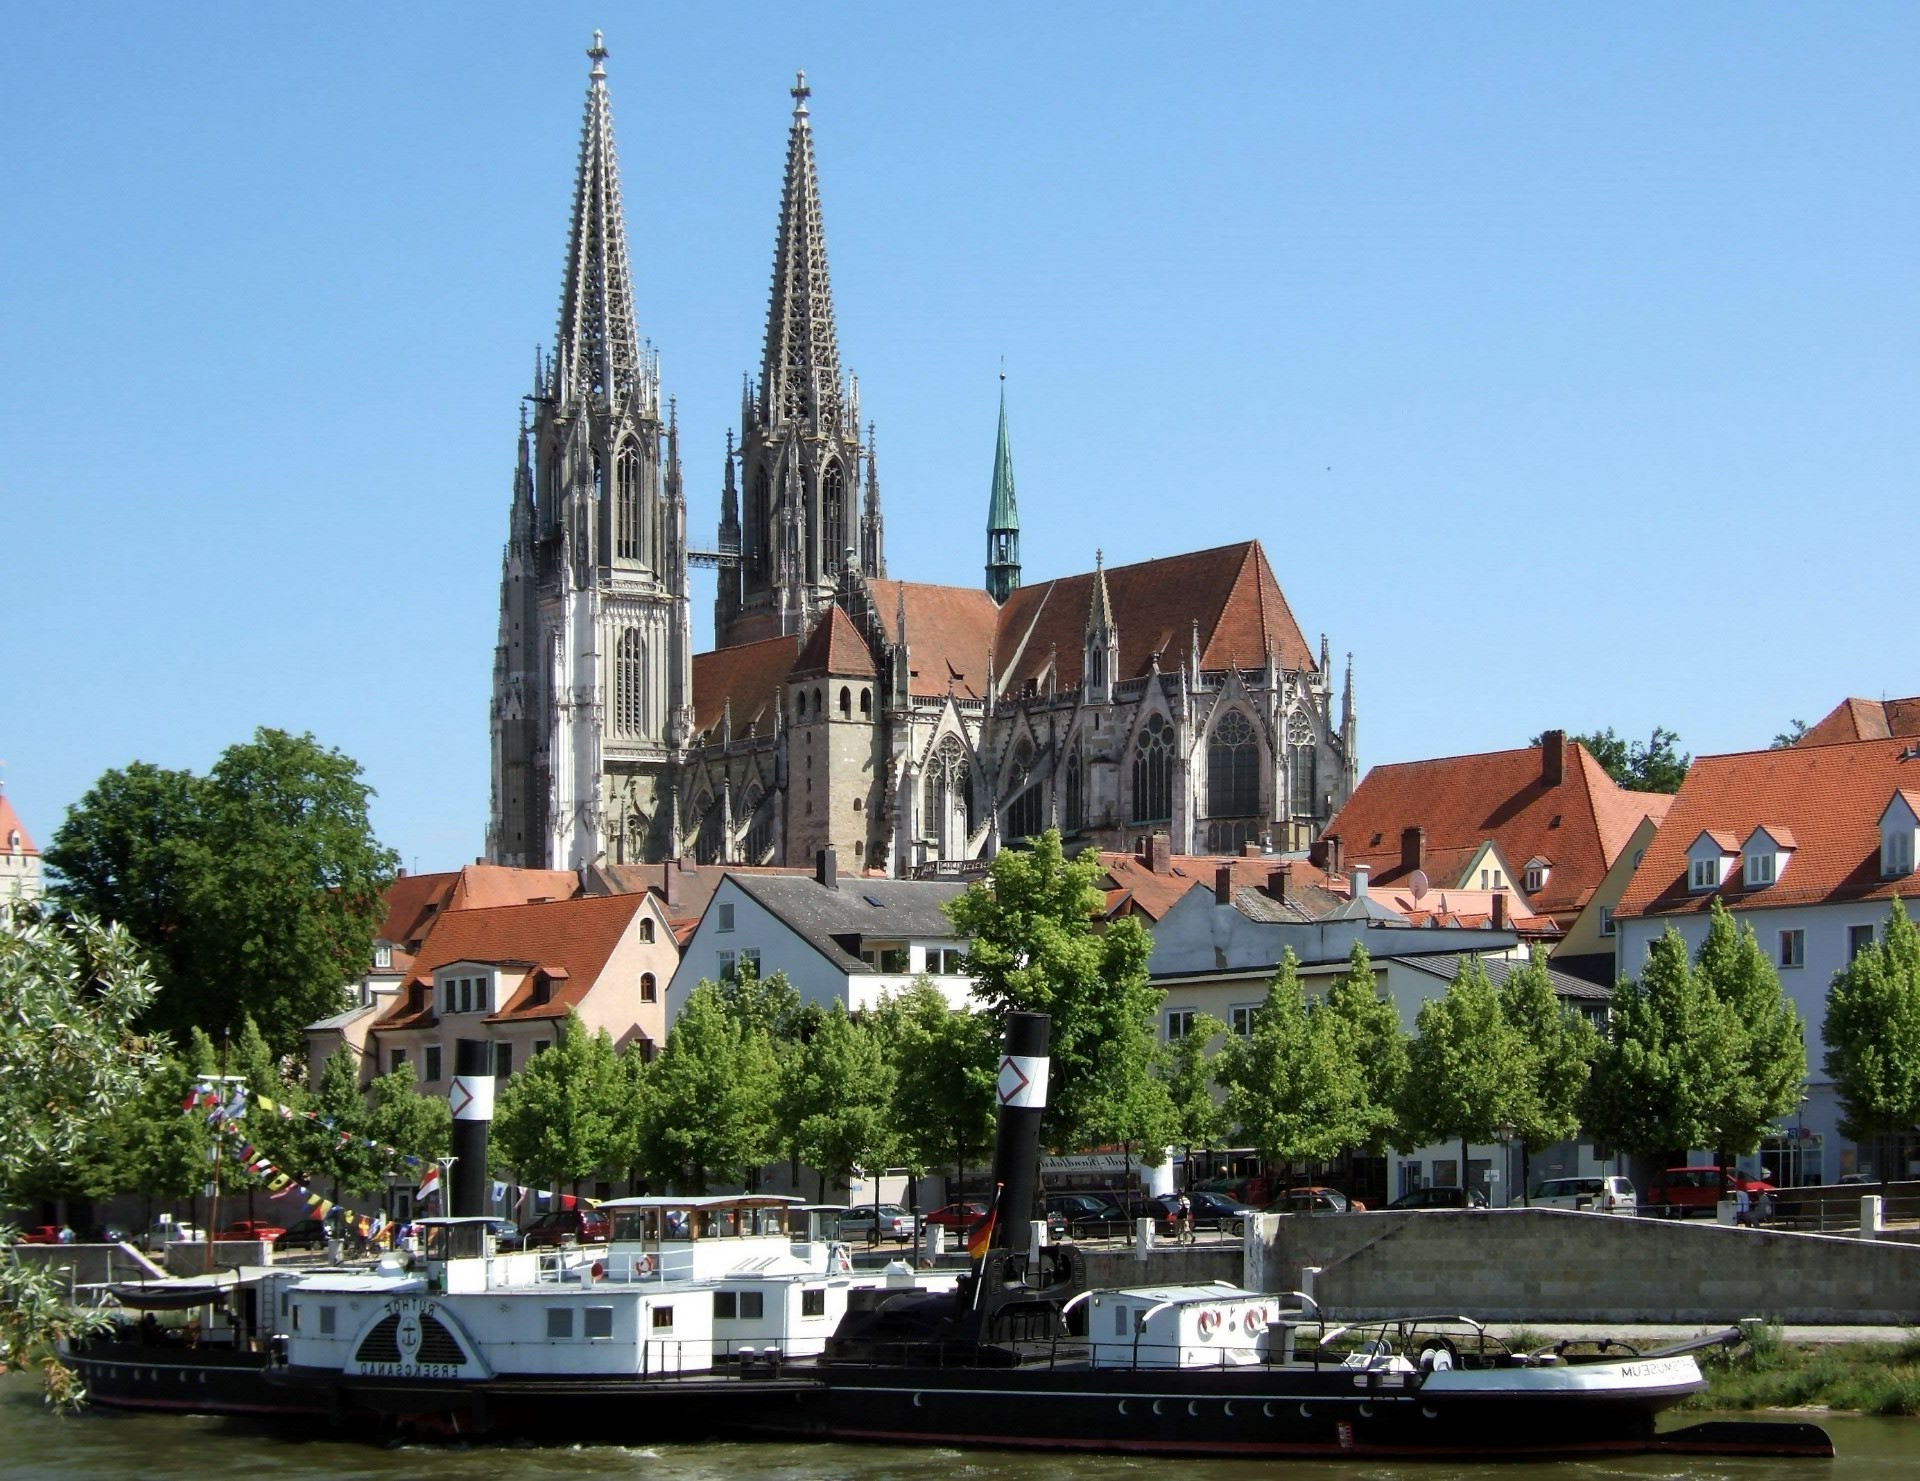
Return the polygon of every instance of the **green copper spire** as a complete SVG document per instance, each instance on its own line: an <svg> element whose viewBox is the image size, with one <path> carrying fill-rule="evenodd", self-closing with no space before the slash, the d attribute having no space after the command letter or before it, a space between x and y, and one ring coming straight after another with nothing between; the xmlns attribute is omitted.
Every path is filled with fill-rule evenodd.
<svg viewBox="0 0 1920 1481"><path fill-rule="evenodd" d="M986 568L986 589L996 602L1002 603L1022 584L1019 550L1019 526L1010 448L1005 395L1005 371L1001 375L999 422L988 523L988 552Z"/></svg>

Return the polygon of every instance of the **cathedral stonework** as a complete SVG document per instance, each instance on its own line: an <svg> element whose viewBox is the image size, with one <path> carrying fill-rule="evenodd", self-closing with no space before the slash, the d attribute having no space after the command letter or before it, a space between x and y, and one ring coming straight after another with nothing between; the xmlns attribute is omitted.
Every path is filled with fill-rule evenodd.
<svg viewBox="0 0 1920 1481"><path fill-rule="evenodd" d="M971 868L1002 846L1057 826L1073 847L1133 848L1148 833L1167 833L1177 854L1303 849L1356 785L1352 660L1336 712L1325 637L1316 660L1257 541L1023 585L1004 388L990 484L985 587L949 587L888 578L872 425L862 438L858 385L841 370L805 76L795 85L760 378L744 386L738 442L727 438L716 549L689 550L675 417L662 417L658 362L638 337L601 43L595 36L557 343L538 364L514 480L494 673L491 861L544 868L685 858L752 865L803 864L829 846L851 867L897 874ZM716 567L715 650L690 653L688 565Z"/></svg>

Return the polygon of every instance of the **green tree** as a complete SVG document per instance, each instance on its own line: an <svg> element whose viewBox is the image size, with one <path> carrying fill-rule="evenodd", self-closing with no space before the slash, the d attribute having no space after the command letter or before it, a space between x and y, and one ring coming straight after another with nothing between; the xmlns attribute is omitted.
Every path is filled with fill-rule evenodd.
<svg viewBox="0 0 1920 1481"><path fill-rule="evenodd" d="M1508 1124L1522 1148L1522 1191L1530 1185L1528 1162L1532 1154L1577 1135L1581 1126L1578 1109L1599 1044L1598 1033L1585 1017L1562 1002L1554 992L1544 950L1536 944L1523 967L1509 974L1499 994L1502 1013L1517 1039L1522 1057Z"/></svg>
<svg viewBox="0 0 1920 1481"><path fill-rule="evenodd" d="M575 1012L570 1010L554 1044L507 1080L497 1103L491 1135L492 1154L530 1180L556 1187L563 1183L576 1184L598 1171L619 1166L625 1159L621 1127L628 1096L626 1078L619 1068L610 1036L606 1032L588 1033Z"/></svg>
<svg viewBox="0 0 1920 1481"><path fill-rule="evenodd" d="M1348 972L1329 986L1322 1006L1343 1036L1345 1051L1358 1066L1365 1094L1362 1111L1367 1130L1355 1143L1377 1156L1404 1139L1399 1134L1399 1107L1408 1066L1408 1040L1401 1028L1398 1008L1379 992L1366 944L1356 939L1351 949Z"/></svg>
<svg viewBox="0 0 1920 1481"><path fill-rule="evenodd" d="M413 1065L405 1064L371 1082L369 1089L371 1110L368 1119L369 1137L383 1148L393 1148L384 1171L387 1175L416 1174L421 1168L405 1160L411 1156L419 1164L428 1164L449 1153L451 1142L451 1112L446 1098L421 1094Z"/></svg>
<svg viewBox="0 0 1920 1481"><path fill-rule="evenodd" d="M1669 793L1678 792L1690 764L1690 756L1678 750L1679 735L1657 725L1652 729L1648 742L1629 741L1615 733L1611 726L1602 731L1572 735L1569 740L1581 744L1617 784L1630 790ZM1529 743L1538 746L1541 737L1535 736Z"/></svg>
<svg viewBox="0 0 1920 1481"><path fill-rule="evenodd" d="M1226 1024L1209 1014L1198 1013L1181 1036L1166 1047L1161 1069L1172 1117L1172 1141L1188 1153L1190 1166L1194 1148L1209 1149L1227 1144L1234 1124L1222 1098L1216 1095L1213 1072L1226 1032Z"/></svg>
<svg viewBox="0 0 1920 1481"><path fill-rule="evenodd" d="M1788 728L1776 734L1770 743L1770 749L1784 749L1797 745L1805 736L1809 728L1806 721L1796 718L1789 722Z"/></svg>
<svg viewBox="0 0 1920 1481"><path fill-rule="evenodd" d="M1842 1115L1840 1129L1843 1135L1858 1142L1920 1124L1920 934L1897 897L1890 908L1882 939L1867 946L1834 975L1827 994L1823 1035L1826 1045L1824 1067L1835 1083Z"/></svg>
<svg viewBox="0 0 1920 1481"><path fill-rule="evenodd" d="M1002 851L991 864L989 876L947 907L958 932L971 940L965 965L998 1033L1010 1011L1047 1013L1051 1020L1049 1100L1042 1135L1053 1146L1080 1146L1134 1127L1144 1132L1157 1112L1164 1117L1165 1103L1154 1106L1146 1072L1157 1051L1155 1020L1159 997L1145 974L1152 943L1143 927L1130 916L1096 930L1098 857L1091 850L1072 861L1064 860L1058 831L1050 829L1024 849Z"/></svg>
<svg viewBox="0 0 1920 1481"><path fill-rule="evenodd" d="M159 1047L136 1029L156 989L135 940L126 929L86 920L52 924L33 908L0 906L0 1210L13 1206L16 1181L24 1168L57 1166L73 1157L118 1108L136 1097L158 1062ZM50 1400L63 1404L79 1399L79 1385L53 1356L57 1341L99 1328L103 1316L70 1308L48 1267L0 1259L0 1372L41 1367ZM0 1242L9 1241L12 1231L0 1226Z"/></svg>
<svg viewBox="0 0 1920 1481"><path fill-rule="evenodd" d="M639 1160L655 1180L691 1192L704 1192L710 1179L737 1180L774 1158L778 1150L775 1109L778 1092L778 1060L766 1029L746 1027L728 1008L715 984L703 980L689 995L647 1077Z"/></svg>
<svg viewBox="0 0 1920 1481"><path fill-rule="evenodd" d="M1668 1153L1713 1144L1716 1108L1726 1100L1733 1080L1741 1071L1740 1028L1733 1012L1691 968L1685 942L1671 926L1649 946L1646 963L1638 980L1621 979L1613 992L1611 1021L1580 1104L1580 1119L1596 1139L1638 1154Z"/></svg>
<svg viewBox="0 0 1920 1481"><path fill-rule="evenodd" d="M853 1020L837 1001L809 1038L786 1057L781 1065L779 1102L783 1131L796 1158L815 1170L820 1179L820 1202L827 1202L827 1186L848 1186L854 1169L881 1170L890 1162L901 1141L891 1112L895 1072L883 1055L879 1035L863 1021Z"/></svg>
<svg viewBox="0 0 1920 1481"><path fill-rule="evenodd" d="M1229 1037L1216 1059L1215 1077L1226 1091L1225 1109L1244 1137L1271 1165L1298 1160L1326 1160L1359 1143L1368 1131L1364 1079L1335 1017L1323 1010L1308 1013L1295 956L1288 948L1260 1006L1254 1010L1248 1035Z"/></svg>
<svg viewBox="0 0 1920 1481"><path fill-rule="evenodd" d="M181 1056L170 1054L161 1058L138 1094L122 1104L105 1120L95 1141L106 1170L99 1180L101 1192L132 1192L143 1198L143 1226L151 1226L158 1202L173 1206L194 1196L207 1178L207 1152L211 1141L204 1115L183 1111L196 1079L191 1066Z"/></svg>
<svg viewBox="0 0 1920 1481"><path fill-rule="evenodd" d="M311 1151L303 1151L299 1159L308 1179L327 1179L331 1197L337 1202L343 1194L364 1198L382 1190L387 1176L394 1170L392 1158L378 1150L373 1133L371 1108L359 1081L359 1061L351 1048L343 1043L323 1064L319 1087L309 1107L315 1116L305 1124L311 1129Z"/></svg>
<svg viewBox="0 0 1920 1481"><path fill-rule="evenodd" d="M1408 1069L1402 1097L1402 1119L1408 1138L1416 1144L1459 1139L1463 1173L1468 1163L1470 1144L1500 1141L1512 1126L1521 1107L1517 1088L1526 1069L1527 1054L1519 1036L1502 1012L1500 999L1477 955L1465 955L1445 994L1423 1003L1416 1019L1416 1034L1408 1049Z"/></svg>
<svg viewBox="0 0 1920 1481"><path fill-rule="evenodd" d="M300 1049L303 1026L340 1008L345 984L363 971L383 912L380 896L398 861L373 838L367 817L368 789L355 762L314 740L263 727L248 743L228 747L205 778L139 764L103 776L61 824L45 857L56 872L53 896L76 910L123 921L152 956L161 988L147 1021L153 1027L182 1034L196 1024L213 1032L236 1031L249 1013L279 1053Z"/></svg>
<svg viewBox="0 0 1920 1481"><path fill-rule="evenodd" d="M1802 1026L1792 1002L1783 995L1776 971L1748 925L1737 925L1718 897L1712 899L1709 931L1696 958L1695 969L1707 989L1729 1009L1737 1029L1735 1072L1709 1113L1709 1139L1703 1144L1716 1150L1718 1166L1727 1167L1731 1154L1752 1152L1799 1100L1807 1068Z"/></svg>
<svg viewBox="0 0 1920 1481"><path fill-rule="evenodd" d="M893 1120L901 1138L900 1154L907 1164L920 1170L943 1165L952 1166L957 1178L968 1165L982 1165L991 1147L995 1128L995 1071L998 1059L994 1029L985 1014L952 1007L924 974L905 992L886 997L871 1016L894 1071Z"/></svg>

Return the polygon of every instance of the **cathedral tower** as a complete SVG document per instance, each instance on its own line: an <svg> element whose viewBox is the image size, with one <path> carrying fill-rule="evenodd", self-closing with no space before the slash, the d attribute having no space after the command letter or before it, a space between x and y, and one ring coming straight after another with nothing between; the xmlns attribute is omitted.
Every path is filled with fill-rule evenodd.
<svg viewBox="0 0 1920 1481"><path fill-rule="evenodd" d="M997 603L1004 603L1021 582L1018 516L1008 430L1005 393L1005 372L1001 376L998 435L993 471L987 535L986 589Z"/></svg>
<svg viewBox="0 0 1920 1481"><path fill-rule="evenodd" d="M639 339L601 36L596 31L575 184L559 324L551 356L536 357L530 428L523 419L503 575L492 715L493 787L487 856L496 863L557 868L660 856L672 835L671 771L690 727L690 647L684 503L678 462L677 427L662 420L658 357Z"/></svg>
<svg viewBox="0 0 1920 1481"><path fill-rule="evenodd" d="M860 444L858 390L841 372L804 72L796 80L762 365L758 384L749 382L743 394L739 485L724 496L720 544L724 551L737 529L738 566L722 566L715 615L716 645L723 647L809 630L832 601L841 568L851 555L863 575L874 578L884 570L877 478ZM863 457L867 464L865 511L857 515Z"/></svg>

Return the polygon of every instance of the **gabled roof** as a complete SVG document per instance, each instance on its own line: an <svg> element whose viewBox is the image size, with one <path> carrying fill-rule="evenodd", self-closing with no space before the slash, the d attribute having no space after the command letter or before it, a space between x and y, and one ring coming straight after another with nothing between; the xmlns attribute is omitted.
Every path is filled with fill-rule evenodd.
<svg viewBox="0 0 1920 1481"><path fill-rule="evenodd" d="M1098 854L1104 875L1096 883L1108 894L1107 914L1137 913L1156 923L1192 887L1214 888L1220 867L1231 867L1237 903L1254 919L1309 921L1327 918L1348 903L1344 883L1335 891L1323 871L1301 856L1171 856L1165 873L1158 873L1136 853L1103 851ZM1271 875L1282 868L1287 871L1286 900L1281 902L1271 894Z"/></svg>
<svg viewBox="0 0 1920 1481"><path fill-rule="evenodd" d="M684 859L645 864L604 864L593 866L594 893L653 893L662 903L662 908L678 932L682 926L689 926L701 917L722 879L728 874L780 874L809 876L813 870L797 866L746 866L734 864L701 864Z"/></svg>
<svg viewBox="0 0 1920 1481"><path fill-rule="evenodd" d="M999 610L985 590L880 579L870 581L873 609L887 642L898 644L901 606L904 601L910 667L909 690L913 697L938 698L951 690L958 698L981 699L986 694L989 654L994 647Z"/></svg>
<svg viewBox="0 0 1920 1481"><path fill-rule="evenodd" d="M1341 838L1344 865L1368 864L1375 884L1397 883L1411 874L1402 864L1402 830L1416 826L1424 829L1425 869L1436 883L1452 880L1488 839L1509 862L1544 855L1556 860L1549 877L1530 902L1537 913L1560 914L1579 909L1646 816L1664 817L1673 800L1667 795L1622 790L1578 741L1567 740L1559 784L1546 783L1541 746L1373 767L1320 836Z"/></svg>
<svg viewBox="0 0 1920 1481"><path fill-rule="evenodd" d="M1920 877L1910 874L1890 881L1881 879L1879 819L1894 791L1920 786L1920 757L1907 758L1907 745L1898 738L1696 757L1678 796L1616 908L1616 918L1706 912L1716 896L1734 908L1751 895L1756 905L1779 906L1911 896L1920 890ZM1738 839L1760 823L1791 832L1797 843L1792 864L1774 883L1748 891L1738 872L1716 891L1694 894L1687 889L1687 849L1705 833Z"/></svg>
<svg viewBox="0 0 1920 1481"><path fill-rule="evenodd" d="M873 678L879 673L866 643L848 615L838 604L833 604L815 625L791 670L791 677L796 680L827 676L836 677Z"/></svg>
<svg viewBox="0 0 1920 1481"><path fill-rule="evenodd" d="M388 915L375 936L405 950L412 941L425 937L440 917L447 912L529 902L538 899L566 899L578 892L579 880L572 871L525 869L476 863L454 871L397 876L383 893Z"/></svg>
<svg viewBox="0 0 1920 1481"><path fill-rule="evenodd" d="M1687 847L1689 852L1704 838L1714 844L1722 854L1730 855L1742 852L1740 836L1730 828L1711 828L1701 830Z"/></svg>
<svg viewBox="0 0 1920 1481"><path fill-rule="evenodd" d="M1844 699L1835 709L1806 731L1796 744L1808 746L1897 737L1920 737L1920 696L1892 700Z"/></svg>
<svg viewBox="0 0 1920 1481"><path fill-rule="evenodd" d="M1311 672L1316 665L1259 543L1248 541L1104 570L1121 649L1115 679L1122 680L1150 673L1155 653L1163 669L1177 669L1188 660L1197 622L1203 670L1262 669L1269 649L1282 669ZM1096 575L1089 572L1028 585L1014 592L1001 611L994 651L1002 688L1011 691L1029 682L1039 684L1050 659L1057 664L1056 683L1065 688L1082 682L1083 646Z"/></svg>
<svg viewBox="0 0 1920 1481"><path fill-rule="evenodd" d="M858 956L853 939L957 938L957 932L943 910L944 905L964 893L968 885L958 881L923 881L841 876L836 888L825 887L812 875L747 874L729 870L734 886L792 929L839 970L851 974L871 974L875 969Z"/></svg>
<svg viewBox="0 0 1920 1481"><path fill-rule="evenodd" d="M716 731L731 700L731 725L735 738L744 737L751 726L763 737L773 733L780 689L798 656L792 636L778 636L753 643L743 644L694 655L692 660L696 734Z"/></svg>
<svg viewBox="0 0 1920 1481"><path fill-rule="evenodd" d="M1601 1002L1611 1001L1611 988L1596 984L1549 966L1547 972L1555 996L1562 999ZM1396 958L1406 967L1426 972L1449 982L1456 979L1462 967L1462 954L1449 956ZM1490 982L1497 988L1502 987L1509 977L1527 964L1510 958L1482 957L1481 964Z"/></svg>
<svg viewBox="0 0 1920 1481"><path fill-rule="evenodd" d="M564 1016L569 1007L577 1006L598 981L607 962L636 915L651 908L646 895L629 894L455 911L442 916L430 933L392 1007L373 1025L377 1031L430 1025L435 1019L431 987L435 971L456 961L547 970L557 979L550 1002L531 1004L532 978L487 1021Z"/></svg>
<svg viewBox="0 0 1920 1481"><path fill-rule="evenodd" d="M40 852L21 822L4 792L0 792L0 851L8 851L8 840L14 830L18 830L21 837L21 854L26 855L36 855Z"/></svg>

